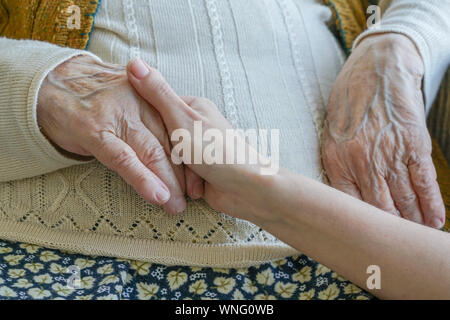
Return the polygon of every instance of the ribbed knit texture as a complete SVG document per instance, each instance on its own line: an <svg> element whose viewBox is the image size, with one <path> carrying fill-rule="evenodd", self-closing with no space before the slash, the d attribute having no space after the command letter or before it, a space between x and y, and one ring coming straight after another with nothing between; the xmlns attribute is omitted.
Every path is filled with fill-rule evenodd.
<svg viewBox="0 0 450 320"><path fill-rule="evenodd" d="M280 129L280 146L281 166L319 180L322 174L319 139L327 99L335 79L344 61L343 53L325 24L331 15L330 10L312 0L171 0L103 0L90 41L89 50L105 61L123 64L136 57L141 57L160 70L179 94L205 96L216 102L221 110L235 127L262 129ZM0 39L0 178L5 183L0 184L0 238L30 242L87 254L109 255L168 264L223 266L245 266L286 256L296 252L253 224L215 212L202 201L189 201L185 216L169 217L158 207L146 203L117 175L96 162L73 166L80 163L62 156L41 136L36 123L36 99L40 83L54 66L80 52L43 43Z"/></svg>

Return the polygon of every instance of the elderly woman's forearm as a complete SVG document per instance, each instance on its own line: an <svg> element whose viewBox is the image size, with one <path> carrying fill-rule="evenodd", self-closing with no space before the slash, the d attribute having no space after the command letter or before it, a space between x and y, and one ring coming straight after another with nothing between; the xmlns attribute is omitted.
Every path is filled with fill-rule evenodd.
<svg viewBox="0 0 450 320"><path fill-rule="evenodd" d="M56 150L40 131L36 119L36 113L37 97L41 83L46 76L55 66L76 55L88 53L68 48L63 48L44 42L28 40L14 40L0 37L0 170L0 181L6 181L26 178L54 171L66 167L82 163L64 156Z"/></svg>

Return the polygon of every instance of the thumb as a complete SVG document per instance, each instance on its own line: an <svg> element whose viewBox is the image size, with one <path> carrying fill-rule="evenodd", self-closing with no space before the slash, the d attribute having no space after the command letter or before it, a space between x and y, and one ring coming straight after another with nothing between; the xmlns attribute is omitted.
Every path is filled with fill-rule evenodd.
<svg viewBox="0 0 450 320"><path fill-rule="evenodd" d="M127 67L127 72L129 80L132 85L141 97L144 99L158 111L162 117L164 122L170 131L183 126L184 114L188 119L186 111L190 108L174 91L166 81L158 70L150 68L142 59L135 59L130 62Z"/></svg>

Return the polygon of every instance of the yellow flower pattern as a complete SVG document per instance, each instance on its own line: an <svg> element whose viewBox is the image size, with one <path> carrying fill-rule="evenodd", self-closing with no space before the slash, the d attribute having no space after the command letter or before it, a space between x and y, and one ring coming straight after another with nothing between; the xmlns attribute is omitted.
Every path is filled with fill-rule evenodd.
<svg viewBox="0 0 450 320"><path fill-rule="evenodd" d="M284 283L280 281L275 284L275 292L276 292L283 298L291 298L296 290L298 286L296 284L290 283Z"/></svg>
<svg viewBox="0 0 450 320"><path fill-rule="evenodd" d="M299 300L312 300L314 297L315 293L315 289L311 289L305 292L300 293Z"/></svg>
<svg viewBox="0 0 450 320"><path fill-rule="evenodd" d="M304 283L310 281L312 277L311 276L311 272L312 268L310 266L306 266L297 272L293 274L292 279L301 283Z"/></svg>
<svg viewBox="0 0 450 320"><path fill-rule="evenodd" d="M138 295L138 296L140 300L145 300L156 299L156 294L159 290L159 286L155 284L138 283L137 287Z"/></svg>
<svg viewBox="0 0 450 320"><path fill-rule="evenodd" d="M213 282L218 292L223 294L227 294L231 292L235 286L236 283L234 279L233 278L217 277L216 277Z"/></svg>
<svg viewBox="0 0 450 320"><path fill-rule="evenodd" d="M319 293L319 299L324 300L332 300L336 299L339 295L340 291L338 287L337 287L335 283L329 285L326 289L320 292Z"/></svg>
<svg viewBox="0 0 450 320"><path fill-rule="evenodd" d="M253 267L233 269L229 268L212 268L167 266L123 259L99 257L90 257L48 249L30 244L6 242L0 240L0 300L13 299L93 300L127 300L131 299L148 300L160 299L237 300L275 300L279 299L302 300L319 299L323 300L340 299L355 299L359 300L372 299L372 296L327 268L302 255L287 258Z"/></svg>
<svg viewBox="0 0 450 320"><path fill-rule="evenodd" d="M188 277L186 273L185 272L181 272L181 269L176 270L178 271L173 271L169 272L167 276L167 280L172 291L177 289L185 283L186 283Z"/></svg>
<svg viewBox="0 0 450 320"><path fill-rule="evenodd" d="M258 273L256 277L257 282L262 285L267 286L271 286L274 282L275 281L273 273L271 269L269 268L266 269Z"/></svg>
<svg viewBox="0 0 450 320"><path fill-rule="evenodd" d="M198 280L193 283L189 286L189 292L195 295L201 295L206 292L206 291L208 287L204 280L202 279L203 280Z"/></svg>

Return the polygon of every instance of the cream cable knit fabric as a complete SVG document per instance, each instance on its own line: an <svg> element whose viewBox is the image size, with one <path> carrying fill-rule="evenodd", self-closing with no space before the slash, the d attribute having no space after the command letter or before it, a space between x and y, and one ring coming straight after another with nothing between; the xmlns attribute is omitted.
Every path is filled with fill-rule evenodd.
<svg viewBox="0 0 450 320"><path fill-rule="evenodd" d="M312 0L229 0L225 1L207 0L102 0L89 50L104 61L125 64L134 57L141 57L159 69L179 94L205 96L216 102L233 125L244 128L280 129L280 146L281 164L292 170L317 179L321 176L319 137L328 94L344 59L338 44L326 27L330 11ZM294 254L293 250L253 224L212 211L203 201L189 201L186 214L181 217L168 217L160 208L146 203L114 173L97 162L81 163L60 155L41 134L36 123L36 99L40 84L50 70L63 61L82 52L37 42L0 39L0 182L0 223L0 238L34 243L88 254L116 256L168 264L233 267L250 265ZM438 12L430 11L429 20Z"/></svg>

